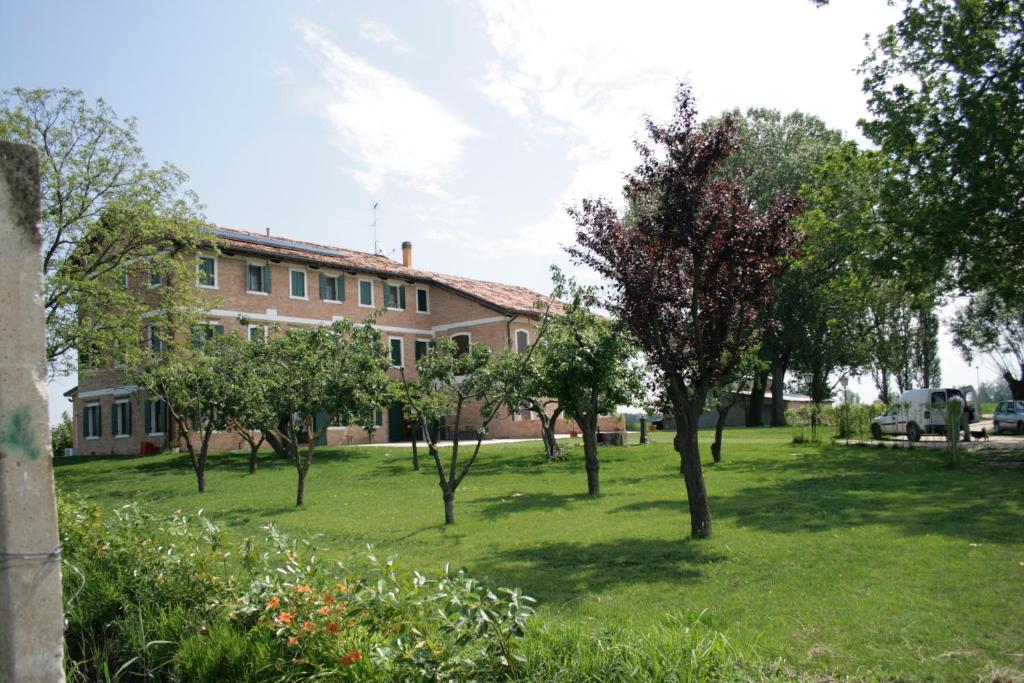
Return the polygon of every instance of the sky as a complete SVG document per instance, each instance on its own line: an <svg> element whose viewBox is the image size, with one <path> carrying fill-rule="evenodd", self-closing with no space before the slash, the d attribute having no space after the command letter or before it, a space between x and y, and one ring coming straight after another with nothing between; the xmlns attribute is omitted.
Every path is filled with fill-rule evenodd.
<svg viewBox="0 0 1024 683"><path fill-rule="evenodd" d="M629 3L534 0L436 0L432 2L70 2L0 0L0 87L74 87L91 99L102 97L122 116L137 117L140 141L151 164L171 163L185 171L213 223L367 251L374 250L374 203L377 241L384 252L399 260L401 241L413 242L415 267L550 290L550 264L587 278L561 249L574 239L566 208L589 196L620 201L623 175L637 164L633 142L641 133L645 116L666 120L677 82L691 82L702 116L753 106L808 112L861 143L856 121L867 114L857 67L866 55L865 36L876 35L899 16L884 0L836 0L822 9L807 0L635 0ZM941 348L944 383L977 383L978 372L961 359L944 333ZM70 406L60 394L76 382L73 376L51 382L51 419ZM875 394L870 380L850 385L868 400Z"/></svg>

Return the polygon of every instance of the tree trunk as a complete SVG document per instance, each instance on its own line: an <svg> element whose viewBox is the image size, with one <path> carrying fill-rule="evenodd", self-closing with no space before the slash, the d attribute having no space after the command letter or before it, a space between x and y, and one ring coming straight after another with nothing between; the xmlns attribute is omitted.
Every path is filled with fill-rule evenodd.
<svg viewBox="0 0 1024 683"><path fill-rule="evenodd" d="M418 453L417 435L418 425L412 425L410 431L411 435L412 457L412 463L414 471L420 471L420 463Z"/></svg>
<svg viewBox="0 0 1024 683"><path fill-rule="evenodd" d="M784 390L785 392L785 376L787 365L784 359L778 359L772 363L771 374L771 391L772 395L771 424L773 427L786 426Z"/></svg>
<svg viewBox="0 0 1024 683"><path fill-rule="evenodd" d="M587 474L588 494L592 496L598 496L600 492L599 472L600 466L598 454L597 431L597 418L596 413L578 418L583 438L585 466Z"/></svg>
<svg viewBox="0 0 1024 683"><path fill-rule="evenodd" d="M259 444L250 444L249 471L249 475L254 475L257 471Z"/></svg>
<svg viewBox="0 0 1024 683"><path fill-rule="evenodd" d="M542 439L544 443L548 462L553 462L561 458L561 452L556 440L555 429L557 425L557 420L563 410L559 407L554 410L550 417L542 411L539 414L542 425Z"/></svg>
<svg viewBox="0 0 1024 683"><path fill-rule="evenodd" d="M448 487L442 485L443 496L445 516L445 524L450 525L455 523L455 492Z"/></svg>
<svg viewBox="0 0 1024 683"><path fill-rule="evenodd" d="M206 489L205 474L205 468L201 467L196 467L195 472L197 477L198 491L200 493L204 493Z"/></svg>
<svg viewBox="0 0 1024 683"><path fill-rule="evenodd" d="M747 419L746 423L748 427L756 427L763 426L763 407L768 371L755 374L750 393L750 399L748 404Z"/></svg>
<svg viewBox="0 0 1024 683"><path fill-rule="evenodd" d="M297 467L298 476L296 500L296 507L304 505L304 486L306 471L303 467Z"/></svg>
<svg viewBox="0 0 1024 683"><path fill-rule="evenodd" d="M676 449L680 454L683 465L691 523L691 537L697 539L712 538L712 525L709 505L700 461L697 425L704 402L704 396L697 396L690 402L676 401L675 416L677 424L677 432L674 443Z"/></svg>
<svg viewBox="0 0 1024 683"><path fill-rule="evenodd" d="M721 463L721 446L724 427L727 420L728 413L731 406L726 406L724 409L720 404L717 408L718 415L716 423L715 436L711 449L714 463Z"/></svg>
<svg viewBox="0 0 1024 683"><path fill-rule="evenodd" d="M1022 378L1018 379L1014 377L1008 372L1004 372L1003 377L1010 389L1012 400L1024 400L1024 372L1022 372Z"/></svg>

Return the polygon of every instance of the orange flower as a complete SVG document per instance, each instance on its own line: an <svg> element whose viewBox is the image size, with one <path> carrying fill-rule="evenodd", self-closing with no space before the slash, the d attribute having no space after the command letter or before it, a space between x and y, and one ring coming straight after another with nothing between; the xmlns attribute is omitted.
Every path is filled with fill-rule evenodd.
<svg viewBox="0 0 1024 683"><path fill-rule="evenodd" d="M303 631L305 631L309 632L314 630L314 625L312 621L307 620L307 621L303 623L302 628Z"/></svg>
<svg viewBox="0 0 1024 683"><path fill-rule="evenodd" d="M327 631L332 634L337 632L341 628L334 622L332 621L327 624Z"/></svg>
<svg viewBox="0 0 1024 683"><path fill-rule="evenodd" d="M318 614L322 616L327 615L330 611L330 609L326 606L321 606L317 611Z"/></svg>
<svg viewBox="0 0 1024 683"><path fill-rule="evenodd" d="M332 595L328 593L324 593L321 597L324 603L329 604L334 604L336 601Z"/></svg>
<svg viewBox="0 0 1024 683"><path fill-rule="evenodd" d="M280 601L278 597L274 596L268 601L266 605L266 609L270 610L275 609L280 605Z"/></svg>
<svg viewBox="0 0 1024 683"><path fill-rule="evenodd" d="M299 642L299 640L298 636L290 636L288 639L288 645L291 646L298 646Z"/></svg>
<svg viewBox="0 0 1024 683"><path fill-rule="evenodd" d="M291 623L293 618L292 614L288 612L282 612L278 614L277 619L280 623L286 624Z"/></svg>
<svg viewBox="0 0 1024 683"><path fill-rule="evenodd" d="M342 582L338 583L337 582L337 586L338 592L343 593L347 591L348 587L346 583Z"/></svg>
<svg viewBox="0 0 1024 683"><path fill-rule="evenodd" d="M349 652L341 658L340 663L341 661L342 666L348 667L354 663L360 661L362 658L361 652L357 650L354 650Z"/></svg>
<svg viewBox="0 0 1024 683"><path fill-rule="evenodd" d="M310 594L313 590L307 585L299 585L295 590L296 593L303 594Z"/></svg>

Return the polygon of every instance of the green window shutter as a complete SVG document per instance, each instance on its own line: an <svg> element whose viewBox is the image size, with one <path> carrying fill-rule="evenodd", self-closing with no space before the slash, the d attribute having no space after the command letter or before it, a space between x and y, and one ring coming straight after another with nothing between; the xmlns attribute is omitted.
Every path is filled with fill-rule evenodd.
<svg viewBox="0 0 1024 683"><path fill-rule="evenodd" d="M158 406L157 415L157 432L166 433L168 430L168 406L162 399L157 401Z"/></svg>
<svg viewBox="0 0 1024 683"><path fill-rule="evenodd" d="M214 332L215 336L222 336L224 333L224 329L223 325L217 323L214 327Z"/></svg>
<svg viewBox="0 0 1024 683"><path fill-rule="evenodd" d="M198 414L193 414L192 419L192 430L196 432L200 431L200 419Z"/></svg>
<svg viewBox="0 0 1024 683"><path fill-rule="evenodd" d="M329 277L322 273L319 276L319 284L320 300L328 300L328 292L327 290Z"/></svg>
<svg viewBox="0 0 1024 683"><path fill-rule="evenodd" d="M338 301L345 301L345 279L343 275L339 275L337 278L337 295Z"/></svg>
<svg viewBox="0 0 1024 683"><path fill-rule="evenodd" d="M201 348L203 344L203 331L201 325L194 325L191 330L192 336L192 344L193 348Z"/></svg>
<svg viewBox="0 0 1024 683"><path fill-rule="evenodd" d="M118 404L114 403L112 406L111 417L111 432L112 436L117 435L117 422Z"/></svg>
<svg viewBox="0 0 1024 683"><path fill-rule="evenodd" d="M126 426L127 428L125 432L126 434L131 435L132 433L132 421L133 414L131 401L127 404L127 422Z"/></svg>
<svg viewBox="0 0 1024 683"><path fill-rule="evenodd" d="M151 415L152 411L152 402L148 398L144 402L144 430L147 435L154 431L153 428Z"/></svg>
<svg viewBox="0 0 1024 683"><path fill-rule="evenodd" d="M269 265L265 265L267 266L263 266L263 291L267 293L271 293L271 269Z"/></svg>
<svg viewBox="0 0 1024 683"><path fill-rule="evenodd" d="M405 310L406 306L406 286L400 286L398 290L398 308Z"/></svg>

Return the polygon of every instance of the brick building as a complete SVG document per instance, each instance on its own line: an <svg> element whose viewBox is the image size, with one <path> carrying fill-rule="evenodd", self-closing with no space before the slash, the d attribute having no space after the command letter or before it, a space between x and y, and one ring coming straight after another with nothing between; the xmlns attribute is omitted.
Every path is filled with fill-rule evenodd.
<svg viewBox="0 0 1024 683"><path fill-rule="evenodd" d="M557 312L559 304L529 289L416 269L412 264L412 245L404 242L402 263L379 255L226 228L216 228L218 248L196 254L196 284L208 308L208 321L215 331L236 331L251 340L287 327L326 324L341 318L360 322L376 309L385 309L377 321L395 365L415 374L415 361L439 337L451 337L460 345L483 341L496 351L508 347L522 350L535 340L540 300ZM178 440L164 405L150 401L141 389L127 384L116 369L103 369L80 376L80 384L65 395L72 399L76 454L139 453L147 442L158 448L176 447ZM489 435L494 438L539 437L540 421L526 411L519 413L504 412L490 424ZM373 440L398 442L408 440L399 404L384 407L377 416L379 428ZM330 425L322 442L331 445L368 442L367 432L356 426ZM210 450L231 450L245 447L238 434L227 431L213 434ZM480 421L480 413L464 412L463 425L474 428ZM619 421L609 416L602 419L602 429L620 428ZM557 431L568 432L574 426L561 421Z"/></svg>

